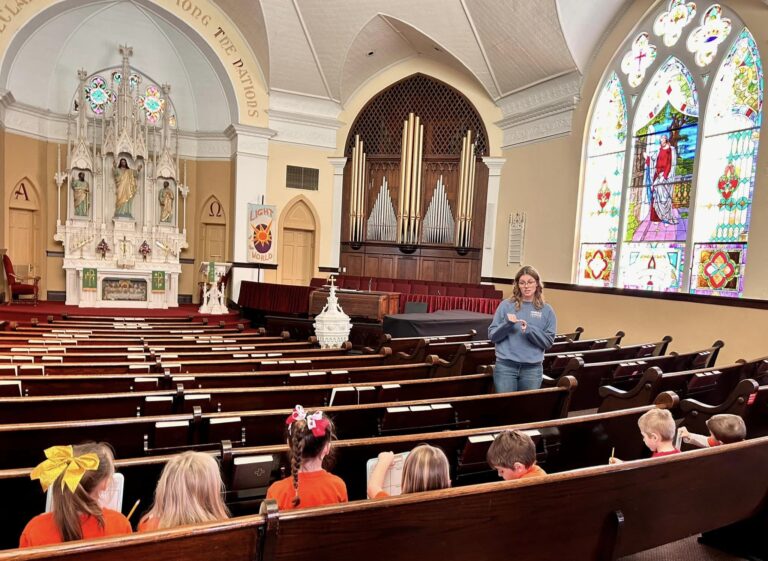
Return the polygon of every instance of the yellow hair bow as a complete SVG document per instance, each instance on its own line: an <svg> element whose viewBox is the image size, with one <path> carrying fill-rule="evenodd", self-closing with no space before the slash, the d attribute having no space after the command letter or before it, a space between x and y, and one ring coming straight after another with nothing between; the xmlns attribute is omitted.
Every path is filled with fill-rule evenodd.
<svg viewBox="0 0 768 561"><path fill-rule="evenodd" d="M96 453L89 453L75 457L73 453L73 446L53 446L44 451L47 459L39 464L29 475L32 480L39 479L44 492L47 490L63 472L62 491L65 485L74 493L86 471L96 471L99 466L99 459Z"/></svg>

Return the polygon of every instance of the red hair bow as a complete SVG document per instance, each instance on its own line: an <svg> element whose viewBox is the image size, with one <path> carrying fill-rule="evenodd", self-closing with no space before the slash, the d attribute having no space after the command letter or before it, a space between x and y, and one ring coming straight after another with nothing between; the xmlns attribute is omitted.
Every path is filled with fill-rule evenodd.
<svg viewBox="0 0 768 561"><path fill-rule="evenodd" d="M317 411L307 416L305 409L300 405L296 405L292 413L286 418L286 424L289 428L289 434L292 424L296 421L306 421L308 429L312 432L314 436L320 438L326 435L327 429L329 425L329 420L323 416L322 411Z"/></svg>

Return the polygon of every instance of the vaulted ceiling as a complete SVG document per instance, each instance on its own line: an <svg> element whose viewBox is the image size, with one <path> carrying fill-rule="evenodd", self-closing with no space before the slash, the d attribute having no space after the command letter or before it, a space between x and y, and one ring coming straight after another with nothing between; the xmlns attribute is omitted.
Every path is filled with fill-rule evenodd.
<svg viewBox="0 0 768 561"><path fill-rule="evenodd" d="M240 30L261 66L260 70L270 93L299 94L341 109L361 86L391 66L417 56L437 60L471 77L500 105L508 95L561 76L584 72L606 31L632 0L213 0ZM152 0L70 0L53 5L15 38L0 70L0 88L9 89L20 104L59 114L68 112L77 84L75 69L83 67L92 73L119 63L115 45L127 43L135 47L131 63L155 80L171 83L173 100L181 119L180 126L187 131L221 131L234 120L234 98L222 65L216 62L208 44L182 27Z"/></svg>

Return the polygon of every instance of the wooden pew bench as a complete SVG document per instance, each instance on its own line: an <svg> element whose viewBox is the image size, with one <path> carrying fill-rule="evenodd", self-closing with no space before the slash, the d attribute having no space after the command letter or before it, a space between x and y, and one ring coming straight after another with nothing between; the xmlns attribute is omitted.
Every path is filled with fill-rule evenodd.
<svg viewBox="0 0 768 561"><path fill-rule="evenodd" d="M205 413L198 407L190 414L185 414L75 421L24 423L0 425L0 448L5 453L0 459L0 468L9 468L35 464L39 457L39 451L62 442L107 441L113 446L118 456L126 457L176 452L186 449L207 449L225 440L231 440L238 445L274 444L284 439L284 422L291 409ZM448 429L490 426L565 417L575 384L573 378L563 378L558 387L524 392L331 407L323 408L335 421L339 438L371 437L387 432L423 432L428 422L420 420L421 424L408 424L402 413L406 407L411 411L434 410L433 416L441 420L432 426ZM452 413L449 421L444 421L445 409Z"/></svg>
<svg viewBox="0 0 768 561"><path fill-rule="evenodd" d="M400 380L382 384L366 385L342 383L305 386L259 387L245 387L233 389L185 389L182 385L175 391L156 391L33 397L0 397L0 423L10 423L104 419L119 417L190 413L196 405L204 413L289 408L298 403L315 408L337 405L389 402L488 394L494 390L491 375L480 374L465 376L419 380Z"/></svg>
<svg viewBox="0 0 768 561"><path fill-rule="evenodd" d="M90 561L114 559L116 555L158 559L178 559L181 554L188 561L234 560L279 561L311 557L319 561L346 559L391 561L394 552L410 552L427 560L506 559L512 550L517 558L545 560L604 560L629 555L749 517L764 510L768 481L765 477L742 477L743 472L759 474L768 461L768 437L727 446L616 466L601 466L539 478L487 484L280 513L267 503L263 515L241 518L222 523L155 534L159 540L152 542L153 534L114 538L91 542L0 553L0 561L41 559ZM208 543L200 540L201 536L211 536ZM568 529L553 534L554 527Z"/></svg>

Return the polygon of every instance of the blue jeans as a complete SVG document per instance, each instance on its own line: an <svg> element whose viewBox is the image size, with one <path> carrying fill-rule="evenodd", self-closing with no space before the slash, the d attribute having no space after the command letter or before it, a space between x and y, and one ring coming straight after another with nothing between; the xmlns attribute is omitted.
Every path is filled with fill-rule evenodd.
<svg viewBox="0 0 768 561"><path fill-rule="evenodd" d="M496 393L502 393L538 389L541 387L543 376L543 367L542 363L521 363L514 361L503 359L497 359L495 365L493 377L495 389Z"/></svg>

